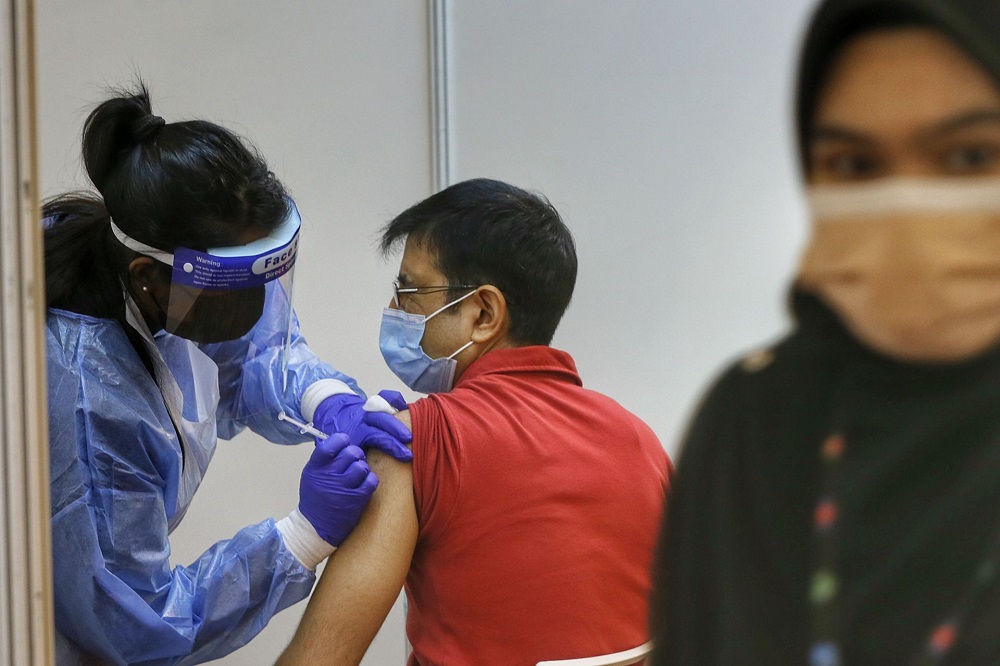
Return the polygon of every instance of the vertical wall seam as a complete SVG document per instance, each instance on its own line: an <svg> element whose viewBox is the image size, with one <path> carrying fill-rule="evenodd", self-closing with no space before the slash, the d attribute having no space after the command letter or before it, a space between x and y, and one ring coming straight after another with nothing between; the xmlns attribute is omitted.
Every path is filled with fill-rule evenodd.
<svg viewBox="0 0 1000 666"><path fill-rule="evenodd" d="M451 117L450 73L449 68L450 42L450 0L428 0L429 47L431 124L432 191L437 192L452 184Z"/></svg>

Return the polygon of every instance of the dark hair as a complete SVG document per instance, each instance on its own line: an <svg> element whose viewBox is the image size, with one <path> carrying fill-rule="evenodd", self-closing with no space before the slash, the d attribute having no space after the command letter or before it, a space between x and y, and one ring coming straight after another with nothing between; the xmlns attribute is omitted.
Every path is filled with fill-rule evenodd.
<svg viewBox="0 0 1000 666"><path fill-rule="evenodd" d="M819 4L812 17L802 45L797 78L796 113L800 159L804 171L808 171L808 148L817 104L834 59L847 42L862 34L877 30L908 27L930 27L941 31L975 59L1000 83L1000 3L995 0L826 0Z"/></svg>
<svg viewBox="0 0 1000 666"><path fill-rule="evenodd" d="M507 302L511 320L509 335L519 345L549 344L572 296L577 272L577 257L572 235L553 206L544 197L495 180L475 179L455 184L411 207L392 220L383 230L381 249L386 255L409 236L426 248L436 257L437 267L452 284L491 284L502 292Z"/></svg>
<svg viewBox="0 0 1000 666"><path fill-rule="evenodd" d="M267 232L285 220L289 206L285 190L258 153L229 130L209 122L196 120L168 124L152 113L149 94L143 82L137 82L135 90L117 90L90 113L84 125L82 141L84 165L100 197L87 193L70 193L50 200L43 204L47 305L95 316L122 319L123 313L122 287L129 261L137 255L120 245L110 230L110 219L128 235L148 245L171 252L179 246L202 250L215 246L239 244L244 233L252 228ZM169 280L169 266L161 268Z"/></svg>

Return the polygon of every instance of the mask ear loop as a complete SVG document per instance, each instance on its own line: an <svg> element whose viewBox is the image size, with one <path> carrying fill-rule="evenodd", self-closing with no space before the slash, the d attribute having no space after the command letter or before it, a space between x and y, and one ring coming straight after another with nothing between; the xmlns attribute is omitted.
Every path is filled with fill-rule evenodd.
<svg viewBox="0 0 1000 666"><path fill-rule="evenodd" d="M463 351L472 345L475 342L471 340L446 358L450 360L453 359Z"/></svg>
<svg viewBox="0 0 1000 666"><path fill-rule="evenodd" d="M445 305L424 318L425 323L433 317L450 307L464 300L477 292L478 288ZM450 360L475 343L471 340L450 355L444 358L446 358Z"/></svg>
<svg viewBox="0 0 1000 666"><path fill-rule="evenodd" d="M453 301L448 303L440 308L429 315L425 316L425 322L429 320L441 312L471 296L477 292L478 288Z"/></svg>

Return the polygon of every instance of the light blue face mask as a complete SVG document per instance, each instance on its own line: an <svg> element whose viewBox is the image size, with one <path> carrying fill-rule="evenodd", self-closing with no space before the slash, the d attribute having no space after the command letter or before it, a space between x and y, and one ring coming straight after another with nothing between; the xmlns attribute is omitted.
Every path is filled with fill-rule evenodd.
<svg viewBox="0 0 1000 666"><path fill-rule="evenodd" d="M475 290L447 304L429 315L412 314L398 309L384 308L380 332L380 350L389 368L412 390L424 393L449 392L453 386L457 361L453 358L473 344L471 340L447 357L432 359L423 350L420 344L424 334L426 322L444 310L474 294Z"/></svg>

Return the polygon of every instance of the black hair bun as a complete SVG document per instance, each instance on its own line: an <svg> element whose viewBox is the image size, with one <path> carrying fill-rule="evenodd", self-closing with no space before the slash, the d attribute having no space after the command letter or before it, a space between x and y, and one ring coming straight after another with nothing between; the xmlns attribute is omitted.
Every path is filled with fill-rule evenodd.
<svg viewBox="0 0 1000 666"><path fill-rule="evenodd" d="M133 122L131 128L134 139L137 143L144 141L156 132L159 128L165 124L165 120L160 116L149 114Z"/></svg>

